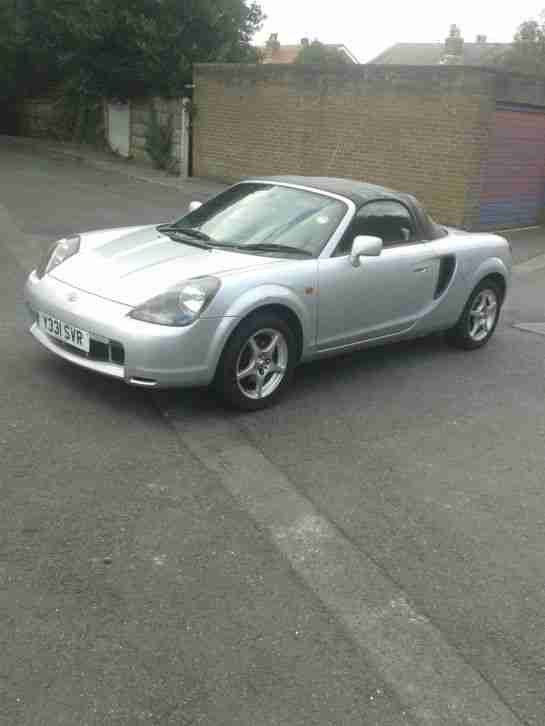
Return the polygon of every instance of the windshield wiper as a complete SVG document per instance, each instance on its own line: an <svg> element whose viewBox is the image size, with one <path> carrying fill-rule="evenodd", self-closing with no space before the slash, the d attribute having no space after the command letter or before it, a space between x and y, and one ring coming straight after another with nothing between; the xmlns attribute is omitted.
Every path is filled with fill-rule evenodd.
<svg viewBox="0 0 545 726"><path fill-rule="evenodd" d="M160 230L165 234L171 238L174 241L193 246L211 251L212 247L204 242L197 241L196 239L192 239L184 234L179 233L175 231L170 231Z"/></svg>
<svg viewBox="0 0 545 726"><path fill-rule="evenodd" d="M169 224L159 225L157 228L158 231L168 233L175 232L207 242L213 241L211 237L205 233L192 227L180 226Z"/></svg>
<svg viewBox="0 0 545 726"><path fill-rule="evenodd" d="M310 257L315 257L312 253L306 250L293 246L270 243L255 243L257 244L243 245L239 245L236 249L243 250L247 250L278 252L286 252L294 254L295 253Z"/></svg>
<svg viewBox="0 0 545 726"><path fill-rule="evenodd" d="M168 226L161 226L156 229L162 233L170 237L172 240L193 246L203 249L210 250L212 249L210 245L203 241L196 241L202 239L199 235L195 240L196 235L189 235L184 227L183 229Z"/></svg>

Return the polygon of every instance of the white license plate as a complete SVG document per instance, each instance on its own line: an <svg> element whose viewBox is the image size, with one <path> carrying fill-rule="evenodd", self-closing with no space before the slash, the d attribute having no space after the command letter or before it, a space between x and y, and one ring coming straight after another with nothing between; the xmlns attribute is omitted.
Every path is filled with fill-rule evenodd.
<svg viewBox="0 0 545 726"><path fill-rule="evenodd" d="M89 333L49 315L39 312L38 317L39 327L49 335L68 344L86 352L90 351L90 335Z"/></svg>

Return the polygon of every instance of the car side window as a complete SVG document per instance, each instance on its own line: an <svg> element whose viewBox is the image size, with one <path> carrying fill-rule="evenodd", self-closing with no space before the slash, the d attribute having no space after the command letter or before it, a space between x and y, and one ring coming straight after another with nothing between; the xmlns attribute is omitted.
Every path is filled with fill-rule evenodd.
<svg viewBox="0 0 545 726"><path fill-rule="evenodd" d="M335 256L345 255L349 253L356 236L363 235L380 237L383 241L384 247L389 247L410 242L416 240L416 233L413 219L408 209L401 203L392 200L373 201L364 205L358 212L342 238L335 252Z"/></svg>

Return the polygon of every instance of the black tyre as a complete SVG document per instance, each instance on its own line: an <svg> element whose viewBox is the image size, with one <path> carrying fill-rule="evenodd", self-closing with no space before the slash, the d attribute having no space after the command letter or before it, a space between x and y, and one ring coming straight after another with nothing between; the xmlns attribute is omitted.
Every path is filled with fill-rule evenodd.
<svg viewBox="0 0 545 726"><path fill-rule="evenodd" d="M453 346L467 350L477 349L485 345L490 339L493 334L497 324L503 300L502 291L498 283L490 279L484 279L472 292L456 325L446 333L447 341Z"/></svg>
<svg viewBox="0 0 545 726"><path fill-rule="evenodd" d="M296 337L289 325L282 317L272 313L258 313L245 319L234 332L227 343L220 360L214 383L216 390L228 405L237 409L249 411L261 409L274 404L282 394L290 382L296 362Z"/></svg>

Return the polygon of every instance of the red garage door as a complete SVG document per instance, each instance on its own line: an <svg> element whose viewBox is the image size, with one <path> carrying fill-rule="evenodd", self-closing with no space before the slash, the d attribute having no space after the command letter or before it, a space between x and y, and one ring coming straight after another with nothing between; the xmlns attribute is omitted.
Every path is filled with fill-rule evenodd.
<svg viewBox="0 0 545 726"><path fill-rule="evenodd" d="M495 112L491 134L488 159L483 168L481 179L481 206L480 219L482 227L522 226L535 224L545 201L545 111L539 111L502 108Z"/></svg>

